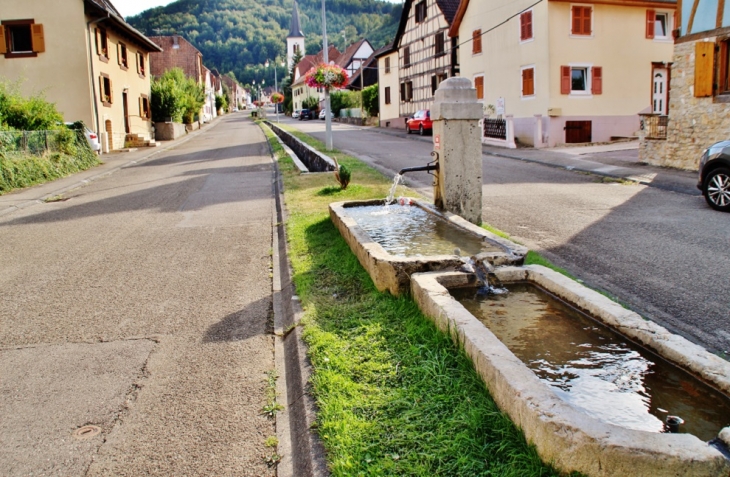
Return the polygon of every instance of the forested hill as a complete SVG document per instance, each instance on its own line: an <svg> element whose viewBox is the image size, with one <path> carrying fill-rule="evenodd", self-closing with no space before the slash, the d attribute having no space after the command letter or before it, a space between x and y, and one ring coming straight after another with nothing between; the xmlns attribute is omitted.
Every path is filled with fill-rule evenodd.
<svg viewBox="0 0 730 477"><path fill-rule="evenodd" d="M147 35L163 35L180 34L200 50L204 56L204 64L210 68L216 68L223 73L233 71L239 81L245 84L266 77L266 85L273 84L273 72L270 67L267 72L263 67L264 61L285 57L286 37L289 32L293 4L293 0L179 0L166 6L154 8L126 19L130 24ZM326 0L328 41L342 51L346 40L349 44L362 37L367 38L376 49L393 40L399 22L402 5L376 0ZM321 49L321 0L299 0L300 21L306 40L306 53L315 53ZM285 68L280 68L277 75L281 79Z"/></svg>

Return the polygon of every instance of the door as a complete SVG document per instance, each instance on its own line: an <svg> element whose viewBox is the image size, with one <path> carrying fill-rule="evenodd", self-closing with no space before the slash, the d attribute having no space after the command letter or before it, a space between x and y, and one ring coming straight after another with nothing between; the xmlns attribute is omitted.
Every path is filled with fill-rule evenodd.
<svg viewBox="0 0 730 477"><path fill-rule="evenodd" d="M125 133L128 134L130 133L130 124L128 104L128 94L125 92L123 92L123 107L124 121Z"/></svg>
<svg viewBox="0 0 730 477"><path fill-rule="evenodd" d="M665 68L656 68L653 70L652 93L652 110L653 114L663 115L667 115L667 84L668 70Z"/></svg>
<svg viewBox="0 0 730 477"><path fill-rule="evenodd" d="M592 121L566 121L565 130L565 143L584 143L591 142L592 138Z"/></svg>

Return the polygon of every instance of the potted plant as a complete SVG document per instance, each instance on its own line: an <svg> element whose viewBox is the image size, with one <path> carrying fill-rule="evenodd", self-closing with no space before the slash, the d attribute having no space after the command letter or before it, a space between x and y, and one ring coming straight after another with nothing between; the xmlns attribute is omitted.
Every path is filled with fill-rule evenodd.
<svg viewBox="0 0 730 477"><path fill-rule="evenodd" d="M305 80L308 86L312 88L322 88L329 90L333 88L340 89L347 86L349 78L347 72L342 68L336 65L320 63L309 70L305 76Z"/></svg>

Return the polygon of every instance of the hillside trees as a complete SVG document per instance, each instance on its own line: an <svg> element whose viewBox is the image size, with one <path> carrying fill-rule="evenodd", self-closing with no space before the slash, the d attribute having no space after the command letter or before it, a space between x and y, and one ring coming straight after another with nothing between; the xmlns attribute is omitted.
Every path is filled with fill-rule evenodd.
<svg viewBox="0 0 730 477"><path fill-rule="evenodd" d="M285 57L285 39L288 33L292 9L290 0L179 0L166 6L154 8L127 19L129 23L148 35L164 35L181 34L203 53L205 64L221 71L234 71L237 78L243 83L249 83L253 80L265 79L267 84L274 84L273 69L262 67L266 60ZM402 6L376 0L327 0L327 25L331 42L339 48L344 47L344 35L350 44L362 37L366 38L377 48L392 40L397 27ZM313 54L321 49L321 0L301 0L299 4L301 25L306 38L306 51ZM281 68L276 74L283 76L286 72Z"/></svg>

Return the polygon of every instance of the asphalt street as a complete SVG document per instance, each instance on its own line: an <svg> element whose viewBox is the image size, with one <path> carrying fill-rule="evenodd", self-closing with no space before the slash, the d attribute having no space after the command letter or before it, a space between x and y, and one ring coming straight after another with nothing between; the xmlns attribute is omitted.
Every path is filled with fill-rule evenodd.
<svg viewBox="0 0 730 477"><path fill-rule="evenodd" d="M617 165L632 165L649 184L622 183L575 169L570 154L549 150L512 150L492 148L483 155L483 221L508 233L515 240L539 252L589 285L607 292L644 316L727 358L730 354L730 215L710 210L694 186L695 173L638 165L628 150L587 155L580 164L597 164L596 171L614 170ZM383 130L336 124L332 128L334 147L359 158L391 176L401 168L425 164L430 160L431 140L406 135L405 131ZM298 121L281 119L320 139L324 140L324 121ZM425 173L407 174L407 183L427 196L431 195L431 178Z"/></svg>
<svg viewBox="0 0 730 477"><path fill-rule="evenodd" d="M270 398L268 373L274 370L274 343L272 335L271 264L273 197L272 187L273 167L268 146L261 130L241 114L226 116L181 144L46 202L23 200L38 188L4 197L13 206L0 216L0 436L0 475L72 476L211 475L272 476L276 473L264 460L274 452L264 444L267 438L276 435L274 421L262 413Z"/></svg>

